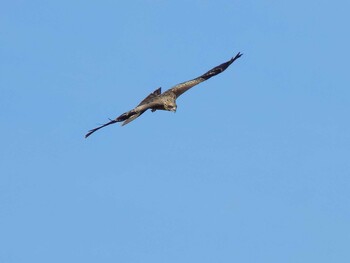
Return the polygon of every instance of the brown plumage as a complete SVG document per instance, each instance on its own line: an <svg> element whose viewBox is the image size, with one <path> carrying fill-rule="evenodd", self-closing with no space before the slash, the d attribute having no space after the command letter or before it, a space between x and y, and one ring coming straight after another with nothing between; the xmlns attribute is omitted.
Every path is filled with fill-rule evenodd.
<svg viewBox="0 0 350 263"><path fill-rule="evenodd" d="M163 93L161 93L161 88L159 88L150 94L143 100L133 109L120 115L120 116L113 120L111 120L107 123L91 130L85 135L85 139L86 138L96 131L106 126L119 122L123 122L122 126L127 124L135 119L141 115L150 108L152 112L157 110L161 110L174 111L175 113L177 107L176 103L176 99L185 92L194 86L222 72L228 68L235 60L242 56L240 52L234 57L230 59L230 60L215 67L210 70L202 75L196 78L176 85Z"/></svg>

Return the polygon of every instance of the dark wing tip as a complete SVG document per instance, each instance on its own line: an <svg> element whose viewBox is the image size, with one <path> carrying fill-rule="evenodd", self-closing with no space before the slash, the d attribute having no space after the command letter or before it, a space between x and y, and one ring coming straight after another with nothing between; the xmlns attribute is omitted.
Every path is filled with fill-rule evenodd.
<svg viewBox="0 0 350 263"><path fill-rule="evenodd" d="M85 138L87 138L96 130L90 130L85 136Z"/></svg>
<svg viewBox="0 0 350 263"><path fill-rule="evenodd" d="M243 55L242 53L238 52L236 56L231 58L231 60L232 62L239 58Z"/></svg>
<svg viewBox="0 0 350 263"><path fill-rule="evenodd" d="M85 138L89 137L91 134L102 128L111 124L113 124L119 121L117 120L108 119L110 120L109 122L98 127L90 130L85 136Z"/></svg>

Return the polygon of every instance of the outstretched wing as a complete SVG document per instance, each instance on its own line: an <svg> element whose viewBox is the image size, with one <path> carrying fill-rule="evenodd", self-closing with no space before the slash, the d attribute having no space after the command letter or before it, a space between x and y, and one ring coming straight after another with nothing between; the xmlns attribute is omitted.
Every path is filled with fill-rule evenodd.
<svg viewBox="0 0 350 263"><path fill-rule="evenodd" d="M111 118L109 122L98 127L90 130L89 131L85 136L85 138L89 137L91 134L102 128L115 123L118 121L114 120L111 120Z"/></svg>
<svg viewBox="0 0 350 263"><path fill-rule="evenodd" d="M219 74L225 70L237 59L243 55L239 53L234 57L230 59L230 60L215 67L210 70L202 75L194 79L178 84L167 91L165 92L171 92L175 94L177 98L178 97L185 92L194 86L202 82L207 80L212 77L218 74Z"/></svg>
<svg viewBox="0 0 350 263"><path fill-rule="evenodd" d="M155 105L155 98L159 95L161 94L161 88L159 88L150 94L143 100L140 103L135 109L131 110L120 115L120 116L113 120L109 119L110 121L100 126L90 130L85 136L85 138L89 137L91 134L102 128L115 123L119 122L123 122L122 125L123 126L127 124L135 119L141 115L147 110L153 106Z"/></svg>

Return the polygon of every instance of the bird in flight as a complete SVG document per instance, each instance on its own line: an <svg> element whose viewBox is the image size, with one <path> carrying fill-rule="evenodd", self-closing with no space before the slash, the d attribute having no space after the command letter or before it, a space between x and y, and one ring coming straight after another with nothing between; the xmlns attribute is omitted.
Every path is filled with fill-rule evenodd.
<svg viewBox="0 0 350 263"><path fill-rule="evenodd" d="M119 122L123 122L122 126L127 124L134 120L145 112L149 109L153 112L157 110L162 110L171 111L175 112L177 108L176 99L182 94L194 86L210 78L219 74L225 70L237 59L243 55L239 52L236 56L231 58L230 60L215 67L210 70L202 75L194 79L178 84L173 87L162 93L161 92L161 88L156 89L155 91L150 94L143 100L133 109L122 114L115 119L109 119L109 122L96 128L90 130L85 136L85 138L89 137L93 133L98 130L109 125Z"/></svg>

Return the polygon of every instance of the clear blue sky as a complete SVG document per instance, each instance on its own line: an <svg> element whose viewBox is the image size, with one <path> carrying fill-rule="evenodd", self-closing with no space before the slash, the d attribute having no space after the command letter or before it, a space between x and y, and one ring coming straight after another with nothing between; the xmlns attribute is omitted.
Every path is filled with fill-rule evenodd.
<svg viewBox="0 0 350 263"><path fill-rule="evenodd" d="M284 262L350 262L350 146L349 1L229 1L223 0L165 1L161 0L117 1L36 1L12 0L2 2L0 10L0 92L0 163L0 263L123 262L141 263ZM84 140L84 134L90 129L132 108L148 94L160 86L164 89L197 76L232 57L239 51L245 54L223 73L194 88L178 99L178 112L148 112L127 126L112 125Z"/></svg>

